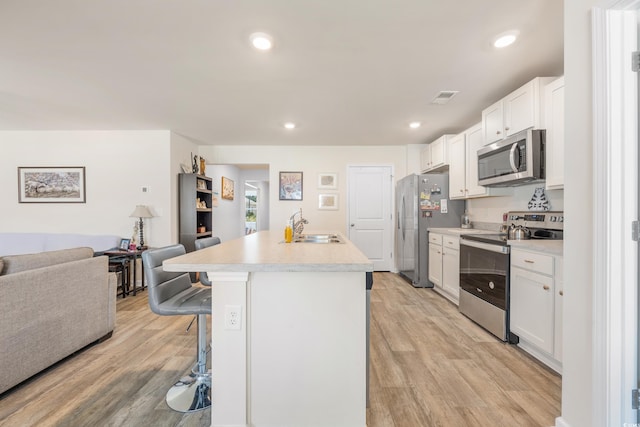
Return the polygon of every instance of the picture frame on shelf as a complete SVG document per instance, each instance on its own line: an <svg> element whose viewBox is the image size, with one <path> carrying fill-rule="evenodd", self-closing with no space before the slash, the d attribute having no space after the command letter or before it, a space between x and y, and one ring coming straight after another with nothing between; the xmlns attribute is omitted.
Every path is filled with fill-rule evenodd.
<svg viewBox="0 0 640 427"><path fill-rule="evenodd" d="M299 201L303 200L303 172L298 172L284 171L279 173L279 200L288 200Z"/></svg>
<svg viewBox="0 0 640 427"><path fill-rule="evenodd" d="M338 193L322 193L318 195L318 210L338 210Z"/></svg>
<svg viewBox="0 0 640 427"><path fill-rule="evenodd" d="M198 179L197 182L197 189L201 190L205 189L206 191L207 187L206 182L204 180Z"/></svg>
<svg viewBox="0 0 640 427"><path fill-rule="evenodd" d="M18 167L18 193L19 203L86 203L86 190L85 167Z"/></svg>
<svg viewBox="0 0 640 427"><path fill-rule="evenodd" d="M337 173L318 173L318 189L333 189L333 190L337 189Z"/></svg>
<svg viewBox="0 0 640 427"><path fill-rule="evenodd" d="M131 240L131 239L126 238L122 238L120 241L119 249L122 250L130 250Z"/></svg>
<svg viewBox="0 0 640 427"><path fill-rule="evenodd" d="M222 193L221 198L223 199L230 200L234 200L234 181L230 179L223 176L221 186L222 184Z"/></svg>

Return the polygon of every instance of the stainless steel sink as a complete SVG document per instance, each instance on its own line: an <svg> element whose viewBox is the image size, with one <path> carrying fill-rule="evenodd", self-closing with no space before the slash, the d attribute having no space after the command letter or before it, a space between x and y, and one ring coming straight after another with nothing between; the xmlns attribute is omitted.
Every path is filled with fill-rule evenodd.
<svg viewBox="0 0 640 427"><path fill-rule="evenodd" d="M345 243L340 236L336 234L304 234L297 236L293 239L293 243Z"/></svg>

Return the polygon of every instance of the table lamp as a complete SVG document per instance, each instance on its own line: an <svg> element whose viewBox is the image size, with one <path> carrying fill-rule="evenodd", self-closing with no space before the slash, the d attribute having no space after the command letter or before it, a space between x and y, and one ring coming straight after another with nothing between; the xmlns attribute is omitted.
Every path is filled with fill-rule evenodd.
<svg viewBox="0 0 640 427"><path fill-rule="evenodd" d="M143 218L149 218L153 217L147 206L141 205L137 205L133 212L130 215L130 217L135 217L139 218L139 249L144 248L143 225Z"/></svg>

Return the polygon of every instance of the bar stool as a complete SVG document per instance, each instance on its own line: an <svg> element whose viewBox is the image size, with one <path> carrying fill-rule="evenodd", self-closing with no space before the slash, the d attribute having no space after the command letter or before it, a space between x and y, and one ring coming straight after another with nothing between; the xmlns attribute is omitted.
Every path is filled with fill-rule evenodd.
<svg viewBox="0 0 640 427"><path fill-rule="evenodd" d="M216 245L221 243L220 237L206 237L208 238L195 239L195 246L196 250L199 250ZM211 282L208 278L207 272L200 272L199 277L200 283L206 286L211 286Z"/></svg>
<svg viewBox="0 0 640 427"><path fill-rule="evenodd" d="M163 270L162 264L164 260L185 254L185 249L183 245L178 244L162 248L147 250L142 255L145 273L147 277L148 297L150 309L156 314L165 316L184 315L197 315L197 361L191 373L177 381L168 391L166 395L166 402L171 409L180 412L194 412L211 407L211 375L206 368L207 345L206 340L206 315L211 313L211 289L192 285L189 273L167 272Z"/></svg>

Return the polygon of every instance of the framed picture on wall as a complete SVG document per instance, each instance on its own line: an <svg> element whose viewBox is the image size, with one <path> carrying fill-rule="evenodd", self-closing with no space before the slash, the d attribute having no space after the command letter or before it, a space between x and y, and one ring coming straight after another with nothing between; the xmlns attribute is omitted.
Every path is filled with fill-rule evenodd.
<svg viewBox="0 0 640 427"><path fill-rule="evenodd" d="M222 196L221 194L222 199L233 200L234 200L234 181L230 179L223 176L222 179Z"/></svg>
<svg viewBox="0 0 640 427"><path fill-rule="evenodd" d="M337 189L337 174L333 173L318 173L318 189Z"/></svg>
<svg viewBox="0 0 640 427"><path fill-rule="evenodd" d="M279 172L279 200L303 200L303 172L286 172Z"/></svg>
<svg viewBox="0 0 640 427"><path fill-rule="evenodd" d="M338 210L338 194L319 194L318 199L318 210Z"/></svg>
<svg viewBox="0 0 640 427"><path fill-rule="evenodd" d="M85 175L85 167L18 167L18 191L19 203L86 203Z"/></svg>

